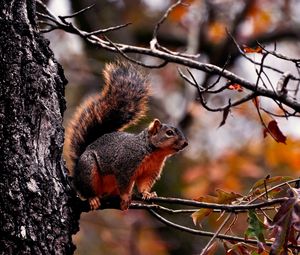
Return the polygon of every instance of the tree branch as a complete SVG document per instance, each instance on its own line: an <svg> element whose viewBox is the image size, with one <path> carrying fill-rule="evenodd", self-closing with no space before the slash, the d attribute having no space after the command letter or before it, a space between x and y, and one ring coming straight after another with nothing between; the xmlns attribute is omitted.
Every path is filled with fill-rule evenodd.
<svg viewBox="0 0 300 255"><path fill-rule="evenodd" d="M191 211L178 211L167 208L161 207L157 205L153 205L152 203L161 203L173 205L180 205L191 206L197 208L205 208L218 210L218 212L222 211L231 212L244 212L249 210L258 209L263 209L273 205L280 204L286 201L286 198L281 198L271 199L267 201L252 204L254 201L264 196L261 194L246 204L232 205L234 204L220 204L212 203L200 202L193 200L177 198L165 197L158 197L152 198L145 200L140 196L134 195L133 198L132 209L149 209L148 205L150 204L152 209L159 209L173 213L182 213L193 212ZM120 196L105 196L100 199L101 205L99 210L108 209L120 209ZM82 212L86 212L90 211L89 202L86 200L83 201L76 197L73 202L74 206L78 211ZM295 179L281 184L267 190L270 191L281 186L299 181L300 179ZM143 205L135 202L136 201L143 202Z"/></svg>
<svg viewBox="0 0 300 255"><path fill-rule="evenodd" d="M168 51L163 51L154 47L150 48L140 47L118 43L113 43L105 39L99 38L92 34L94 33L82 31L71 23L66 21L66 17L60 17L60 19L45 15L40 15L41 17L51 19L55 24L56 29L61 29L65 31L79 36L89 43L97 47L110 51L120 53L136 53L155 57L164 61L164 63L175 63L199 70L214 75L219 75L231 81L241 85L244 88L253 92L258 96L262 96L276 100L282 103L300 113L300 103L299 103L288 95L283 97L274 91L257 86L252 82L241 77L227 70L214 65L200 62L195 60L190 57L184 56ZM291 75L290 80L299 80L299 78ZM119 28L125 27L121 25L117 27ZM107 31L111 31L108 28Z"/></svg>
<svg viewBox="0 0 300 255"><path fill-rule="evenodd" d="M147 210L156 218L160 221L166 225L182 231L196 235L211 237L215 236L215 233L206 231L203 231L191 228L186 227L172 222L166 219L151 209ZM248 243L258 245L259 241L252 239L245 239L241 237L232 236L228 235L221 234L217 234L217 238L224 240L225 240ZM300 246L292 245L288 245L289 248L298 249L300 249ZM265 242L264 244L268 246L272 246L273 242Z"/></svg>

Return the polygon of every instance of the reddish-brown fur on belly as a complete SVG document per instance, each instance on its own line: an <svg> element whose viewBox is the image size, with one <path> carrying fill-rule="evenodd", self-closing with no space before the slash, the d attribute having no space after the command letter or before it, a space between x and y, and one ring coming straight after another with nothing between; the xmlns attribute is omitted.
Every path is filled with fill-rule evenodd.
<svg viewBox="0 0 300 255"><path fill-rule="evenodd" d="M118 188L116 179L114 175L105 175L107 176L102 176L102 195L104 194L115 195L119 195L119 188Z"/></svg>
<svg viewBox="0 0 300 255"><path fill-rule="evenodd" d="M100 175L98 170L97 167L95 167L92 172L92 183L93 189L95 192L97 196L101 196L105 194L110 195L117 195L119 194L119 190L118 188L116 179L114 175L108 175L102 176Z"/></svg>
<svg viewBox="0 0 300 255"><path fill-rule="evenodd" d="M162 149L164 150L159 150L155 152L144 158L144 159L139 166L135 173L131 178L130 187L126 187L130 194L131 187L137 178L141 179L147 183L147 186L152 186L156 178L158 178L161 173L165 159L169 155L173 154L175 152L170 149ZM92 172L93 176L92 181L93 188L97 196L101 196L106 194L109 195L119 195L120 193L115 176L113 175L109 175L101 176L96 166ZM152 187L147 187L150 188Z"/></svg>
<svg viewBox="0 0 300 255"><path fill-rule="evenodd" d="M162 149L154 152L145 158L144 159L141 163L137 170L135 175L135 179L140 178L144 176L148 178L151 176L159 177L161 173L165 159L167 156L172 154L175 152L171 149L167 148L166 149Z"/></svg>

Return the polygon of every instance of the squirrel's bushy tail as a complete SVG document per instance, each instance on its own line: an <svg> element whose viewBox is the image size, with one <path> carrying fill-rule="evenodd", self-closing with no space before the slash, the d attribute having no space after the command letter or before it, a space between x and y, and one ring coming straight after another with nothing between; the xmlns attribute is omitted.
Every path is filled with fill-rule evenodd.
<svg viewBox="0 0 300 255"><path fill-rule="evenodd" d="M67 161L67 166L70 174L72 175L74 166L76 162L88 145L104 134L122 129L129 125L133 124L143 116L146 110L149 89L146 77L131 64L126 62L116 62L118 63L107 64L104 69L103 73L104 75L105 85L102 93L98 95L93 96L85 101L76 111L74 116L68 127L66 133L65 148L65 154Z"/></svg>

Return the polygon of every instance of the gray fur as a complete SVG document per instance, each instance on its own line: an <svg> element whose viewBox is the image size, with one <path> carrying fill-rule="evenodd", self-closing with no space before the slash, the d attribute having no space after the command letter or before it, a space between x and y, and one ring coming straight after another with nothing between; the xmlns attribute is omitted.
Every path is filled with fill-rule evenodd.
<svg viewBox="0 0 300 255"><path fill-rule="evenodd" d="M130 181L130 176L133 176L135 171L144 158L151 153L154 149L149 143L147 137L148 135L146 129L144 131L138 134L134 134L123 132L114 132L103 135L90 145L87 148L81 156L75 169L75 185L80 189L79 192L85 197L89 197L94 194L82 194L82 191L87 189L87 187L91 180L85 180L87 176L91 176L90 171L91 173L90 167L86 165L88 161L92 165L96 163L101 175L107 175L114 174L117 180L119 188L128 188ZM84 185L85 181L87 181L87 185ZM124 190L120 190L121 194Z"/></svg>

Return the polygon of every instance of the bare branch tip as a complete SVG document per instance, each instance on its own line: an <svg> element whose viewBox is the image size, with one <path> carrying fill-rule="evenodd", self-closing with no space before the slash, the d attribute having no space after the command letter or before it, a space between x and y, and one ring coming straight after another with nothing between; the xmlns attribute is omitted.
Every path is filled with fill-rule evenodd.
<svg viewBox="0 0 300 255"><path fill-rule="evenodd" d="M95 3L93 4L92 4L74 13L69 15L59 16L60 19L63 20L70 18L72 18L85 12L89 10L95 6L97 4Z"/></svg>

